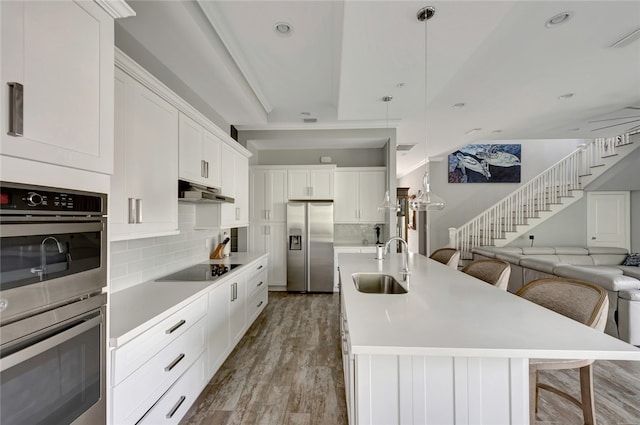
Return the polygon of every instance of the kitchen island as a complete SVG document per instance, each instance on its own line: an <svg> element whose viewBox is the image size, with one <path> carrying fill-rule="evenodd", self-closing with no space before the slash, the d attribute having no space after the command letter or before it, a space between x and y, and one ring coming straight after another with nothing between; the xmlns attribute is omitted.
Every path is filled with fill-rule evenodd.
<svg viewBox="0 0 640 425"><path fill-rule="evenodd" d="M351 424L525 424L529 422L528 358L584 358L640 361L640 350L630 345L420 255L410 253L409 262L411 273L408 284L401 277L402 258L400 254L387 255L385 260L379 261L366 254L340 254L338 259L341 288L343 351L348 410ZM356 273L383 273L391 275L409 289L407 294L370 294L358 292L351 276Z"/></svg>

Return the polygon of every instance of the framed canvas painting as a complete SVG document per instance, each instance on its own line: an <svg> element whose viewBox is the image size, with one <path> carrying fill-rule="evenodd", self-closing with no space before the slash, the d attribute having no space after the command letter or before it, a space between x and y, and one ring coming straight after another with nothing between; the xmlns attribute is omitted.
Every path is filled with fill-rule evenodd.
<svg viewBox="0 0 640 425"><path fill-rule="evenodd" d="M473 144L464 147L448 155L448 183L519 183L521 179L521 144Z"/></svg>

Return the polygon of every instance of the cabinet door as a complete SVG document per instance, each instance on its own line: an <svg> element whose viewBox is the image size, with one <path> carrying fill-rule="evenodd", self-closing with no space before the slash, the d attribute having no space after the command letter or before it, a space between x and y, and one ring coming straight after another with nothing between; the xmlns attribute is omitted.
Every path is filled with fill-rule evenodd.
<svg viewBox="0 0 640 425"><path fill-rule="evenodd" d="M205 184L205 170L203 154L203 144L204 128L186 115L180 112L179 127L179 177L193 182Z"/></svg>
<svg viewBox="0 0 640 425"><path fill-rule="evenodd" d="M356 171L339 171L335 173L335 183L334 214L334 221L339 222L352 223L358 221L359 203L358 189L359 173Z"/></svg>
<svg viewBox="0 0 640 425"><path fill-rule="evenodd" d="M359 191L358 195L359 201L359 222L384 223L385 218L384 211L380 212L377 208L382 199L386 188L384 171L363 171L359 173Z"/></svg>
<svg viewBox="0 0 640 425"><path fill-rule="evenodd" d="M229 196L236 198L235 154L235 150L224 142L221 147L221 183L222 195ZM221 213L220 226L223 228L235 227L236 218L237 199L235 203L231 204L227 203L222 203L220 209Z"/></svg>
<svg viewBox="0 0 640 425"><path fill-rule="evenodd" d="M177 217L178 135L178 113L177 109L118 69L117 92L118 99L116 103L124 109L118 111L118 121L116 125L116 172L112 177L112 206L114 206L114 216L110 218L112 235L120 236L129 234L141 237L168 231L177 231ZM128 211L129 199L137 200L141 210L138 215L139 222L133 223Z"/></svg>
<svg viewBox="0 0 640 425"><path fill-rule="evenodd" d="M269 286L278 287L286 287L286 252L287 248L286 223L271 223L268 230L269 236L269 244L268 248L269 256L268 264Z"/></svg>
<svg viewBox="0 0 640 425"><path fill-rule="evenodd" d="M323 169L321 170L310 170L310 199L316 199L330 200L334 199L334 170Z"/></svg>
<svg viewBox="0 0 640 425"><path fill-rule="evenodd" d="M221 188L221 147L223 142L216 136L208 131L204 129L203 140L203 158L205 162L205 186Z"/></svg>
<svg viewBox="0 0 640 425"><path fill-rule="evenodd" d="M240 340L244 333L247 321L246 302L246 277L243 273L231 279L228 285L230 298L232 300L230 306L230 332L231 344L234 346Z"/></svg>
<svg viewBox="0 0 640 425"><path fill-rule="evenodd" d="M266 205L267 219L271 222L286 222L287 190L287 170L268 170L267 189L268 196Z"/></svg>
<svg viewBox="0 0 640 425"><path fill-rule="evenodd" d="M309 171L305 170L288 170L288 199L290 200L309 199L310 190L309 181Z"/></svg>
<svg viewBox="0 0 640 425"><path fill-rule="evenodd" d="M208 325L208 336L209 376L213 376L224 361L228 352L230 345L230 340L229 319L231 298L229 292L229 286L224 284L209 292L207 321Z"/></svg>
<svg viewBox="0 0 640 425"><path fill-rule="evenodd" d="M251 222L262 222L267 221L268 214L267 211L267 197L268 199L267 189L271 185L266 181L271 178L271 177L268 171L262 170L252 170L250 174L250 197L251 203L250 216Z"/></svg>
<svg viewBox="0 0 640 425"><path fill-rule="evenodd" d="M2 116L2 154L97 172L111 174L113 170L114 56L114 20L94 2L66 1L31 1L1 2L1 85L3 106L8 104L9 92L8 81L23 84L23 137L8 135L8 116Z"/></svg>
<svg viewBox="0 0 640 425"><path fill-rule="evenodd" d="M247 226L249 219L249 179L248 158L241 154L236 152L235 158L236 198L235 226Z"/></svg>

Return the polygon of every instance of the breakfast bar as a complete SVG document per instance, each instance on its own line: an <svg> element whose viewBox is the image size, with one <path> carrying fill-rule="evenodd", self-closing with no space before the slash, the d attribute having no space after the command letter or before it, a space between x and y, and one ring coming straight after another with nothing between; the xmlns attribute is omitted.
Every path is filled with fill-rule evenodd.
<svg viewBox="0 0 640 425"><path fill-rule="evenodd" d="M529 424L529 358L640 360L640 350L630 345L430 259L414 254L409 254L409 268L411 273L405 282L401 274L402 260L401 254L390 254L383 260L376 260L372 254L339 254L339 267L341 298L343 354L348 411L351 424L440 424L444 423L515 424ZM360 292L354 283L354 275L362 273L391 275L408 291L404 294L372 293Z"/></svg>

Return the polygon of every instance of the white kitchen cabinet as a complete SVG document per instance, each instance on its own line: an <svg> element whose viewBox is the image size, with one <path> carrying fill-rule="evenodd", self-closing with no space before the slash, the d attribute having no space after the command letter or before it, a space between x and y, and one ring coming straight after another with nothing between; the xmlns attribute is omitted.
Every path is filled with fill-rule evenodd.
<svg viewBox="0 0 640 425"><path fill-rule="evenodd" d="M1 61L1 80L2 105L9 105L10 88L6 83L20 83L23 87L23 96L19 101L22 105L22 136L7 134L20 131L19 125L10 127L8 108L2 118L2 154L101 173L111 174L113 170L113 133L114 105L113 100L114 18L93 1L0 1Z"/></svg>
<svg viewBox="0 0 640 425"><path fill-rule="evenodd" d="M251 250L255 252L268 252L270 256L269 259L269 282L268 284L271 289L280 290L286 289L286 260L287 248L286 223L252 223L251 228Z"/></svg>
<svg viewBox="0 0 640 425"><path fill-rule="evenodd" d="M221 151L222 141L194 120L180 112L179 131L179 175L182 179L201 184L210 187L215 187L219 188L221 185Z"/></svg>
<svg viewBox="0 0 640 425"><path fill-rule="evenodd" d="M288 167L288 200L303 200L307 199L324 200L332 200L334 197L334 174L335 166L311 167L307 166Z"/></svg>
<svg viewBox="0 0 640 425"><path fill-rule="evenodd" d="M229 324L231 345L235 346L243 336L246 330L247 320L247 301L246 278L245 272L238 275L230 279L228 283L229 295L231 302L230 307Z"/></svg>
<svg viewBox="0 0 640 425"><path fill-rule="evenodd" d="M249 221L249 179L248 158L229 145L223 144L221 149L222 193L223 195L232 197L236 200L234 204L225 203L221 205L220 228L242 227L247 226Z"/></svg>
<svg viewBox="0 0 640 425"><path fill-rule="evenodd" d="M212 377L225 360L227 355L230 351L230 333L229 324L230 306L232 295L226 283L211 290L208 295L209 302L207 320L209 326L208 335L208 375Z"/></svg>
<svg viewBox="0 0 640 425"><path fill-rule="evenodd" d="M206 331L207 323L205 319L207 300L206 295L198 299L124 345L112 351L112 424L138 423L176 381L199 359L206 349L207 345Z"/></svg>
<svg viewBox="0 0 640 425"><path fill-rule="evenodd" d="M116 105L115 126L114 172L111 181L111 190L109 214L110 229L112 240L117 240L174 234L178 233L177 191L178 175L178 110L173 106L123 71L116 67L115 90Z"/></svg>
<svg viewBox="0 0 640 425"><path fill-rule="evenodd" d="M275 169L259 167L252 167L250 173L250 189L251 211L250 219L252 223L259 222L286 222L286 207L288 199L287 188L287 169Z"/></svg>
<svg viewBox="0 0 640 425"><path fill-rule="evenodd" d="M337 169L335 175L334 223L384 223L385 219L384 211L380 212L377 208L385 191L386 185L385 180L386 174L385 169L376 167L363 169L353 168Z"/></svg>

